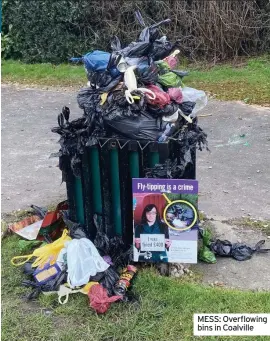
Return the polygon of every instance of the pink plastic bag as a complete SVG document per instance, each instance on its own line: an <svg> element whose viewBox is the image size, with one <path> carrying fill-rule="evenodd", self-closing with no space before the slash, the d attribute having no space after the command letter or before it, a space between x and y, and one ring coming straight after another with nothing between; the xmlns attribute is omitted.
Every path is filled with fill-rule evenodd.
<svg viewBox="0 0 270 341"><path fill-rule="evenodd" d="M171 99L172 100L177 103L181 104L183 100L183 96L182 92L180 88L169 88L168 91L168 93Z"/></svg>
<svg viewBox="0 0 270 341"><path fill-rule="evenodd" d="M147 88L148 89L152 91L156 96L156 98L154 99L150 99L148 98L147 100L149 104L158 106L158 107L162 108L166 105L170 103L171 101L169 94L168 94L155 85L148 85Z"/></svg>
<svg viewBox="0 0 270 341"><path fill-rule="evenodd" d="M177 57L171 55L167 57L163 60L169 65L170 69L174 69L177 65L178 61Z"/></svg>

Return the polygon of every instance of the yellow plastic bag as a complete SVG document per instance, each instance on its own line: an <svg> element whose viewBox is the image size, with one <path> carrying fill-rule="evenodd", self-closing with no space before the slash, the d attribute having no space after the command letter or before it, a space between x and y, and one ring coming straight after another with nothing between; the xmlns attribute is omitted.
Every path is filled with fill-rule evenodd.
<svg viewBox="0 0 270 341"><path fill-rule="evenodd" d="M52 266L56 261L59 254L61 250L65 245L65 242L73 240L68 235L68 230L65 229L61 237L52 243L46 245L34 250L33 254L22 256L16 256L11 259L11 264L15 266L19 266L24 264L28 261L33 257L37 257L37 259L33 262L32 267L36 267L40 266L41 267L46 263L49 261Z"/></svg>

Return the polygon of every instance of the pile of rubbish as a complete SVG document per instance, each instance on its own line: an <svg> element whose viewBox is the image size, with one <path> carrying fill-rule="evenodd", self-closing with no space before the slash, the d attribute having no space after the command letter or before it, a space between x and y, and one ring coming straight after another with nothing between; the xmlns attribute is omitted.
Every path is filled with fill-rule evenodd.
<svg viewBox="0 0 270 341"><path fill-rule="evenodd" d="M230 257L235 259L239 261L243 261L251 259L254 253L269 253L270 249L262 249L262 247L265 243L265 240L261 240L253 247L247 245L243 243L232 243L227 240L213 239L210 231L206 229L201 228L199 229L201 240L202 238L202 244L199 250L198 256L201 261L208 263L212 263L212 264L216 263L216 256L225 257Z"/></svg>
<svg viewBox="0 0 270 341"><path fill-rule="evenodd" d="M26 227L16 225L18 231L14 231L14 226L10 226L10 229L29 240L20 240L19 247L22 253L29 253L25 255L12 257L11 263L15 266L22 266L27 279L23 280L22 285L31 288L31 292L27 295L27 299L34 299L41 293L48 295L57 293L59 304L67 304L70 294L77 293L88 295L90 307L98 313L105 313L112 302L121 301L126 302L135 299L128 289L131 285L131 281L137 272L137 268L131 264L131 250L127 249L120 237L109 238L101 232L95 216L98 232L93 242L87 238L82 227L78 224L72 222L67 218L68 212L63 205L54 212L48 212L35 206L34 210L41 219L41 224L50 216L57 216L56 220L45 230L42 228L36 229L36 222ZM31 229L37 231L35 240L26 232Z"/></svg>
<svg viewBox="0 0 270 341"><path fill-rule="evenodd" d="M128 140L166 142L172 139L179 142L183 150L183 160L190 149L207 145L207 136L197 124L196 114L207 104L207 97L204 91L198 90L185 86L183 79L189 73L177 70L179 48L179 42L171 43L166 36L162 36L159 31L161 26L170 23L170 18L147 27L138 10L135 14L137 19L143 28L136 42L131 42L128 46L123 47L118 37L113 37L111 44L112 53L96 50L78 58L70 58L74 62L83 62L86 70L88 81L88 87L81 89L77 96L78 105L83 111L83 116L70 122L70 108L64 107L58 118L58 127L53 128L52 131L61 135L60 141L61 149L55 156L60 156L68 155L71 160L71 165L74 175L80 176L80 160L86 146L96 145L101 138L111 138Z"/></svg>

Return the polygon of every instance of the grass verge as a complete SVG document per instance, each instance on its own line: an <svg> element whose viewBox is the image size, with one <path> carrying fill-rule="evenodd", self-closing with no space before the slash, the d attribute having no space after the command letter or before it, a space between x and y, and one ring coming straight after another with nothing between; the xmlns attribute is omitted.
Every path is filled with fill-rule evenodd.
<svg viewBox="0 0 270 341"><path fill-rule="evenodd" d="M190 71L190 75L185 78L185 84L189 86L204 90L211 94L215 98L223 100L239 100L249 104L254 104L270 106L270 55L266 55L261 57L246 59L240 64L235 61L230 64L226 64L209 67L209 65L191 65L183 64L180 68L184 68ZM57 66L49 63L45 64L26 64L10 60L8 61L2 61L2 81L28 85L29 86L55 87L78 88L86 84L86 78L84 68L80 65L74 65L62 64Z"/></svg>
<svg viewBox="0 0 270 341"><path fill-rule="evenodd" d="M270 293L262 292L243 292L221 288L209 288L195 282L188 282L159 276L153 268L141 270L134 283L134 290L139 300L135 303L114 303L106 314L100 316L96 314L89 308L87 296L80 294L71 295L67 304L62 306L58 304L56 295L47 296L41 295L38 301L26 303L22 297L29 289L21 287L21 282L24 277L20 268L13 267L9 262L12 257L19 254L17 243L19 237L14 236L4 239L2 245L2 341L43 341L47 340L56 341L136 341L186 341L199 339L193 336L193 313L264 313L270 311ZM233 340L249 341L253 340L266 341L269 337L200 337L204 340Z"/></svg>
<svg viewBox="0 0 270 341"><path fill-rule="evenodd" d="M262 221L263 220L258 220L246 217L247 218L233 219L226 221L227 223L239 226L245 228L249 227L250 228L255 229L259 229L260 230L269 236L270 236L270 220Z"/></svg>
<svg viewBox="0 0 270 341"><path fill-rule="evenodd" d="M203 89L212 94L215 98L223 100L239 100L249 104L254 104L270 106L270 55L265 55L264 57L247 59L244 63L238 64L235 61L232 65L227 64L213 67L205 70L204 67L193 68L191 73L186 82L187 84L196 88Z"/></svg>

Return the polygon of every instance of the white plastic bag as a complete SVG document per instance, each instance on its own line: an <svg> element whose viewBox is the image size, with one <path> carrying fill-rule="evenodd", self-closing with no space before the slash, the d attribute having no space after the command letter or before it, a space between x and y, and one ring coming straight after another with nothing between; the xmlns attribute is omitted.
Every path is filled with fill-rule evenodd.
<svg viewBox="0 0 270 341"><path fill-rule="evenodd" d="M99 254L95 246L89 239L85 238L75 239L66 244L67 250L67 256L68 278L67 277L68 284L72 287L86 285L89 281L90 276L95 276L98 272L102 272L106 270L109 266L103 259Z"/></svg>
<svg viewBox="0 0 270 341"><path fill-rule="evenodd" d="M190 116L192 117L196 116L196 113L200 110L204 108L207 104L207 96L205 92L201 90L198 90L193 88L187 87L183 87L182 90L183 98L183 102L189 101L193 102L197 103L196 104Z"/></svg>
<svg viewBox="0 0 270 341"><path fill-rule="evenodd" d="M128 67L124 74L124 80L125 84L128 89L129 90L125 90L125 96L129 104L135 103L131 93L132 91L137 90L142 92L146 94L146 97L147 95L149 99L153 100L157 97L156 96L150 89L144 88L137 88L137 82L136 77L134 71L136 68L136 66L132 66Z"/></svg>

